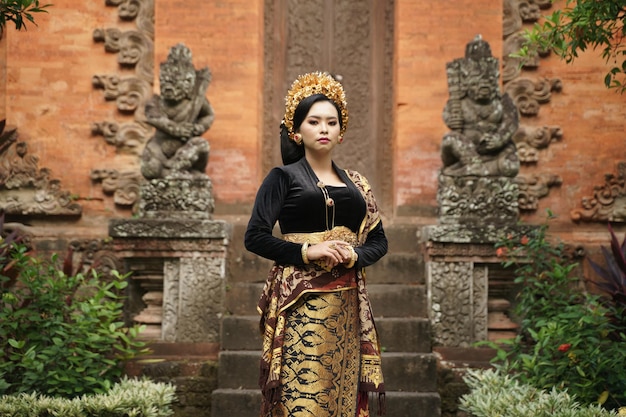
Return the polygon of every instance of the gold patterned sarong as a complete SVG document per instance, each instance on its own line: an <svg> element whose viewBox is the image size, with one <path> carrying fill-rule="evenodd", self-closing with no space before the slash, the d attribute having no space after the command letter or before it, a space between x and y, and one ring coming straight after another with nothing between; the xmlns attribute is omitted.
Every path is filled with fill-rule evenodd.
<svg viewBox="0 0 626 417"><path fill-rule="evenodd" d="M298 417L356 417L359 371L358 299L356 289L345 291L305 295L287 312L287 317L281 374L282 395L279 403L274 406L269 415L273 417L283 416Z"/></svg>

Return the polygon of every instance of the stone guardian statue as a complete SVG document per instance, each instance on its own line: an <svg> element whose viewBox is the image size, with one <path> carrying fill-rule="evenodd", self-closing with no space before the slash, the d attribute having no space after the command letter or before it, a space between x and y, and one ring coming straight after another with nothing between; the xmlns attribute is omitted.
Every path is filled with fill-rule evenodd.
<svg viewBox="0 0 626 417"><path fill-rule="evenodd" d="M197 70L193 67L191 51L184 44L178 44L170 49L167 60L160 65L160 96L156 95L146 104L145 111L148 123L156 128L155 134L147 143L141 158L141 172L146 179L169 178L192 178L204 176L209 157L209 143L200 136L211 127L214 119L214 110L205 95L212 76L208 68Z"/></svg>
<svg viewBox="0 0 626 417"><path fill-rule="evenodd" d="M147 122L156 128L154 135L148 141L141 156L141 173L146 180L141 186L138 213L140 217L160 219L210 219L214 208L214 200L212 194L212 183L205 171L208 163L210 147L208 141L201 136L210 128L214 120L214 110L205 95L212 76L208 68L197 70L193 67L191 51L183 44L179 43L170 49L167 60L160 65L160 95L156 94L148 101L145 107Z"/></svg>
<svg viewBox="0 0 626 417"><path fill-rule="evenodd" d="M440 221L444 223L482 223L486 222L495 223L507 222L518 218L518 201L519 188L515 180L520 168L520 163L513 137L519 126L518 111L508 94L499 92L499 60L492 56L490 46L479 35L466 46L465 56L448 63L446 68L448 81L449 97L443 112L443 120L450 131L443 136L441 151L443 166L440 172L438 195Z"/></svg>

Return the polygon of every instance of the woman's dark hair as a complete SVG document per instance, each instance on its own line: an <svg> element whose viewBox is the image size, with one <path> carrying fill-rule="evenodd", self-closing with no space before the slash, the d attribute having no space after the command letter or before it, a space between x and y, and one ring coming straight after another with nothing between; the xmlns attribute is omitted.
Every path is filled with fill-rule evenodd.
<svg viewBox="0 0 626 417"><path fill-rule="evenodd" d="M309 112L310 108L316 103L322 101L330 101L338 111L340 127L342 127L341 111L337 104L326 96L322 94L313 94L300 101L294 112L293 121L293 128L294 132L297 132ZM284 124L281 123L280 139L281 141L281 153L283 164L286 165L296 162L304 156L304 147L295 143L294 141L290 139L288 131Z"/></svg>

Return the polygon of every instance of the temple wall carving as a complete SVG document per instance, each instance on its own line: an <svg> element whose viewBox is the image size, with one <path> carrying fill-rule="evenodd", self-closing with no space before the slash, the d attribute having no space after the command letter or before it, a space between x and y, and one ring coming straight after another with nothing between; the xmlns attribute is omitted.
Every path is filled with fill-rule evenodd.
<svg viewBox="0 0 626 417"><path fill-rule="evenodd" d="M571 215L572 220L579 222L618 222L622 223L626 222L626 162L621 162L617 164L617 173L609 173L605 174L605 183L597 186L593 187L593 195L584 197L581 202L581 206L572 210Z"/></svg>
<svg viewBox="0 0 626 417"><path fill-rule="evenodd" d="M520 49L523 43L523 31L526 24L533 24L541 18L543 12L551 7L551 3L547 1L504 0L503 5L503 63L502 78L504 89L512 98L521 115L519 128L514 137L522 167L518 179L520 190L518 206L521 212L529 213L537 210L539 199L547 197L552 187L560 186L563 180L558 173L544 172L541 162L542 150L561 140L564 135L560 126L536 125L535 119L541 110L541 107L551 101L555 93L560 93L563 87L561 79L556 78L552 79L532 77L527 76L528 71L536 70L540 65L541 55L531 57L525 60L511 56Z"/></svg>
<svg viewBox="0 0 626 417"><path fill-rule="evenodd" d="M146 122L145 105L153 95L154 75L154 0L106 0L104 7L116 7L118 18L124 22L134 22L137 30L123 30L117 27L93 29L92 37L94 42L103 44L104 52L116 56L119 72L112 74L96 74L91 77L93 87L102 91L103 98L115 105L120 119L92 121L91 135L102 136L107 144L115 147L118 154L124 155L139 156L154 129ZM107 161L105 166L92 169L90 176L93 182L102 184L104 194L108 196L112 195L115 204L126 208L137 209L138 193L142 177L138 170L126 165L121 166L114 160Z"/></svg>
<svg viewBox="0 0 626 417"><path fill-rule="evenodd" d="M5 120L0 120L0 209L8 215L29 216L48 216L53 215L80 216L82 212L82 206L74 201L70 192L62 189L60 180L53 178L50 168L39 168L39 158L29 152L27 141L19 140L18 128L7 126Z"/></svg>

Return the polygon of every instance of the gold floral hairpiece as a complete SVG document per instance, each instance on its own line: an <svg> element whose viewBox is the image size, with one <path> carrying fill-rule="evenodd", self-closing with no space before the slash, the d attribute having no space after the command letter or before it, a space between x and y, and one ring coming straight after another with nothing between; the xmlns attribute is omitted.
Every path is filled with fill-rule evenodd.
<svg viewBox="0 0 626 417"><path fill-rule="evenodd" d="M321 72L313 72L299 76L293 83L285 99L286 108L283 122L292 138L295 133L293 130L293 121L294 113L301 100L315 94L323 94L335 103L340 110L340 116L342 120L340 133L343 137L347 127L348 121L347 103L342 85L329 74Z"/></svg>

